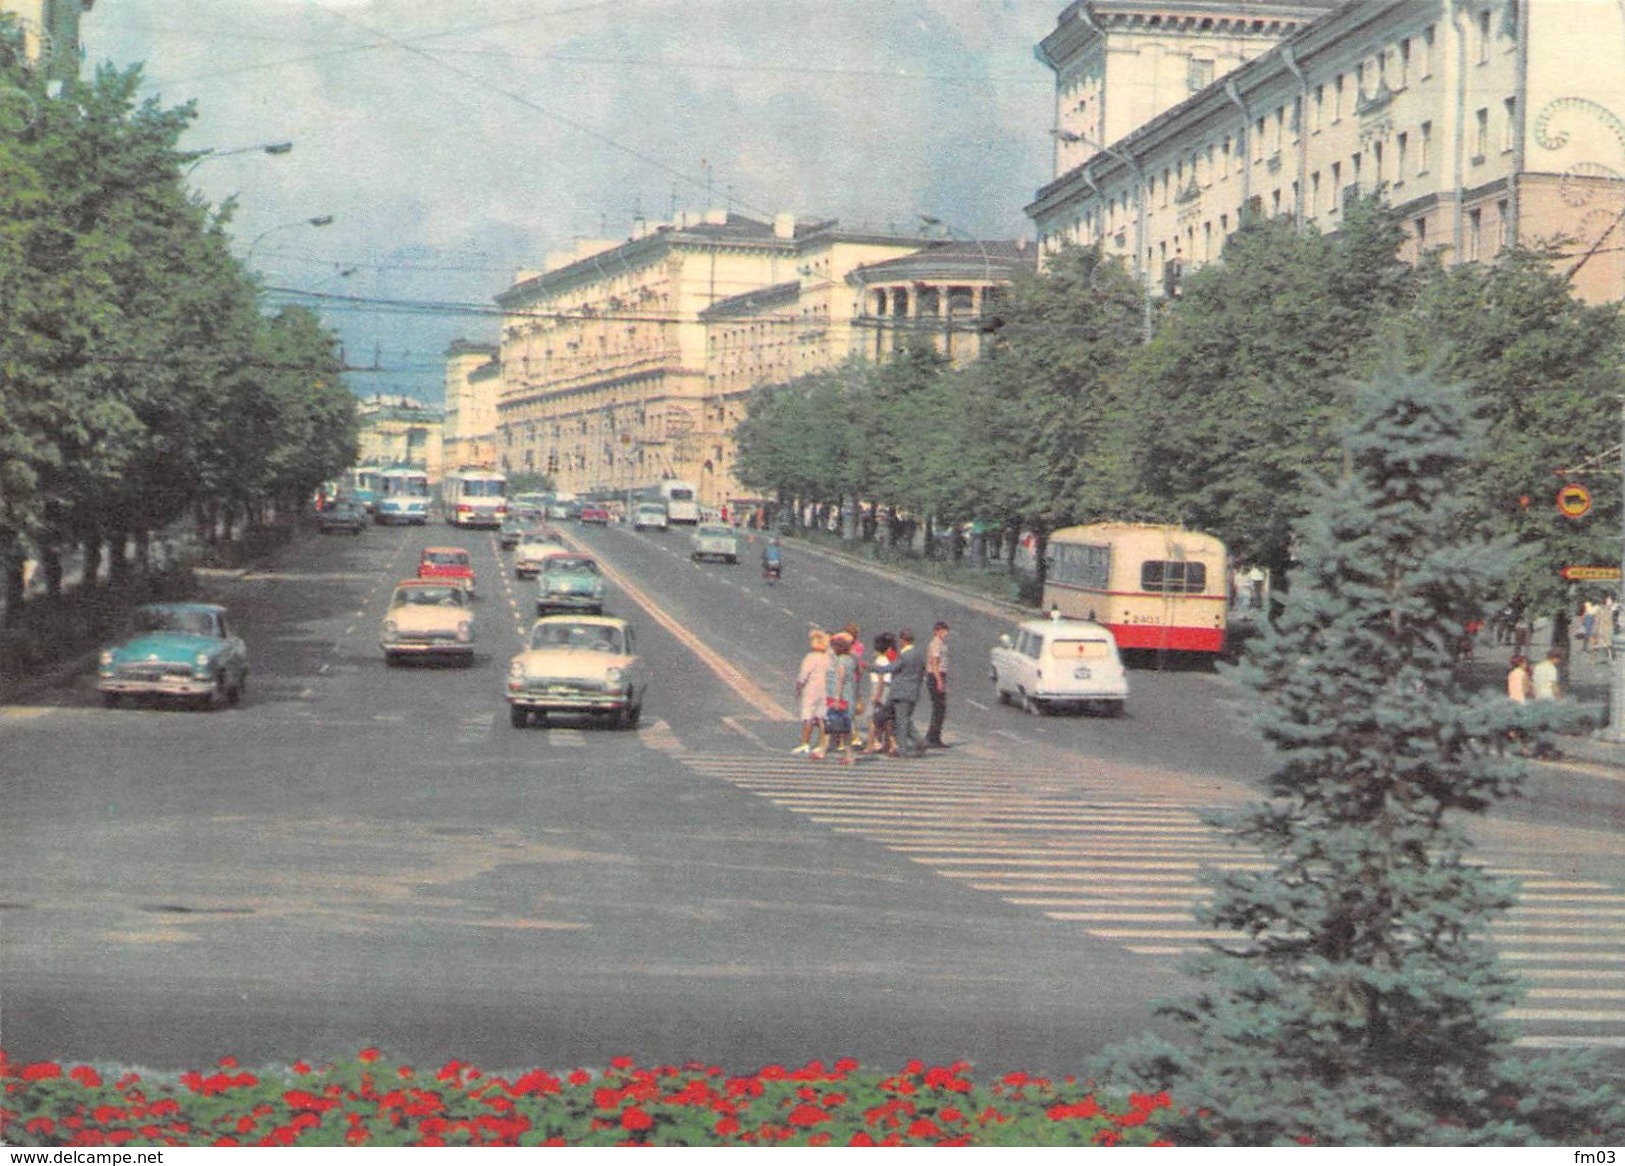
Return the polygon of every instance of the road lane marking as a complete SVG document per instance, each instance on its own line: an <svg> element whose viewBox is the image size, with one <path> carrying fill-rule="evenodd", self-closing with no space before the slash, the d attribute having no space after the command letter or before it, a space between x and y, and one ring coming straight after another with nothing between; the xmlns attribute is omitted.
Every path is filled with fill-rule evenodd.
<svg viewBox="0 0 1625 1166"><path fill-rule="evenodd" d="M605 577L690 651L745 702L770 719L782 721L797 719L793 714L693 633L683 626L600 555L581 544L570 535L565 538L585 553L593 553Z"/></svg>

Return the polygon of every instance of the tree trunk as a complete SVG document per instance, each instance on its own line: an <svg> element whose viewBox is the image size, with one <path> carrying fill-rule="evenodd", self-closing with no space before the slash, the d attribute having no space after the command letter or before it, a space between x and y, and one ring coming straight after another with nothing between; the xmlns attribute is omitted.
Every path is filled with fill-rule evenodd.
<svg viewBox="0 0 1625 1166"><path fill-rule="evenodd" d="M5 595L4 626L15 626L19 623L25 598L24 577L24 562L21 554L15 552L6 555L3 560L4 590Z"/></svg>
<svg viewBox="0 0 1625 1166"><path fill-rule="evenodd" d="M115 533L109 541L111 556L110 570L111 581L115 588L123 589L128 587L132 576L129 551L129 537L127 532L121 531Z"/></svg>
<svg viewBox="0 0 1625 1166"><path fill-rule="evenodd" d="M95 590L99 584L104 554L104 542L100 534L84 539L81 552L83 564L80 589L82 594L89 594ZM116 565L111 573L113 580L117 578Z"/></svg>

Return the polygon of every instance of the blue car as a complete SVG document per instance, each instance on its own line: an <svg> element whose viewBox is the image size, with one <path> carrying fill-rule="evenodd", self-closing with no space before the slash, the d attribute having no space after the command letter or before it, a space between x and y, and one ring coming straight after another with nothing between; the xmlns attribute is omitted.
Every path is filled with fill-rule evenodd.
<svg viewBox="0 0 1625 1166"><path fill-rule="evenodd" d="M232 629L225 607L204 603L158 603L139 606L133 613L131 635L100 654L97 686L107 707L116 707L124 697L174 697L208 708L238 704L244 695L249 668L245 645Z"/></svg>

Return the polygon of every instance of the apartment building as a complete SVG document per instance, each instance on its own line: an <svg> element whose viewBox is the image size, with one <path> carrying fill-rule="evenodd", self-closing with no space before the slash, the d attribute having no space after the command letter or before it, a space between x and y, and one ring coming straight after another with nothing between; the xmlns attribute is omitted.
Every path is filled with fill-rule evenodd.
<svg viewBox="0 0 1625 1166"><path fill-rule="evenodd" d="M1289 216L1300 225L1334 232L1350 193L1379 191L1407 223L1411 257L1437 250L1448 263L1491 261L1512 242L1561 241L1562 264L1579 294L1593 303L1625 297L1625 10L1611 0L1351 0L1292 30L1272 47L1132 129L1110 121L1089 122L1077 107L1075 75L1091 60L1107 60L1131 93L1144 86L1117 47L1123 7L1171 10L1184 5L1127 5L1079 0L1038 53L1056 72L1057 175L1027 208L1046 252L1064 241L1103 245L1160 294L1176 293L1184 272L1215 259L1245 215ZM1210 51L1184 22L1163 35L1190 60ZM1239 19L1273 6L1239 2L1230 6ZM1116 136L1097 142L1086 131L1097 123ZM1158 36L1143 19L1134 32L1141 40Z"/></svg>
<svg viewBox="0 0 1625 1166"><path fill-rule="evenodd" d="M24 49L30 60L44 68L49 76L56 79L67 79L77 75L81 55L80 22L82 14L91 10L96 0L0 0L0 13L9 13L18 21L23 33Z"/></svg>
<svg viewBox="0 0 1625 1166"><path fill-rule="evenodd" d="M732 478L733 428L743 416L749 390L838 363L853 349L856 302L846 275L862 266L910 253L930 244L917 233L844 227L833 221L799 222L788 213L767 221L716 209L658 224L637 224L630 240L589 242L549 262L546 271L522 278L496 298L504 313L495 432L496 461L506 470L551 473L562 490L627 489L670 477L694 482L707 504L719 505L746 493Z"/></svg>
<svg viewBox="0 0 1625 1166"><path fill-rule="evenodd" d="M444 388L443 459L447 467L496 465L496 410L501 381L501 369L497 346L457 339L447 347Z"/></svg>

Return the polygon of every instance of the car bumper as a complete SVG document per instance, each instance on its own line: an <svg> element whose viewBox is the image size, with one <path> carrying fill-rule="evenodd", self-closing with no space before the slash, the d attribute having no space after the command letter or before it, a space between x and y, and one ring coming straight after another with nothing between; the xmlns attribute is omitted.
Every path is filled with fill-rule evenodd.
<svg viewBox="0 0 1625 1166"><path fill-rule="evenodd" d="M505 698L511 706L537 712L566 711L603 712L619 711L628 707L631 702L631 694L627 692L593 692L571 691L545 692L530 690L519 692L509 692Z"/></svg>
<svg viewBox="0 0 1625 1166"><path fill-rule="evenodd" d="M411 640L380 640L382 650L391 654L433 655L472 655L474 648L472 641L437 640L433 641Z"/></svg>
<svg viewBox="0 0 1625 1166"><path fill-rule="evenodd" d="M202 696L210 695L215 691L216 681L214 677L164 677L156 679L140 679L102 676L98 678L97 687L100 692L117 695Z"/></svg>
<svg viewBox="0 0 1625 1166"><path fill-rule="evenodd" d="M582 610L601 610L603 600L601 596L553 593L537 597L536 604L538 609L575 611Z"/></svg>

